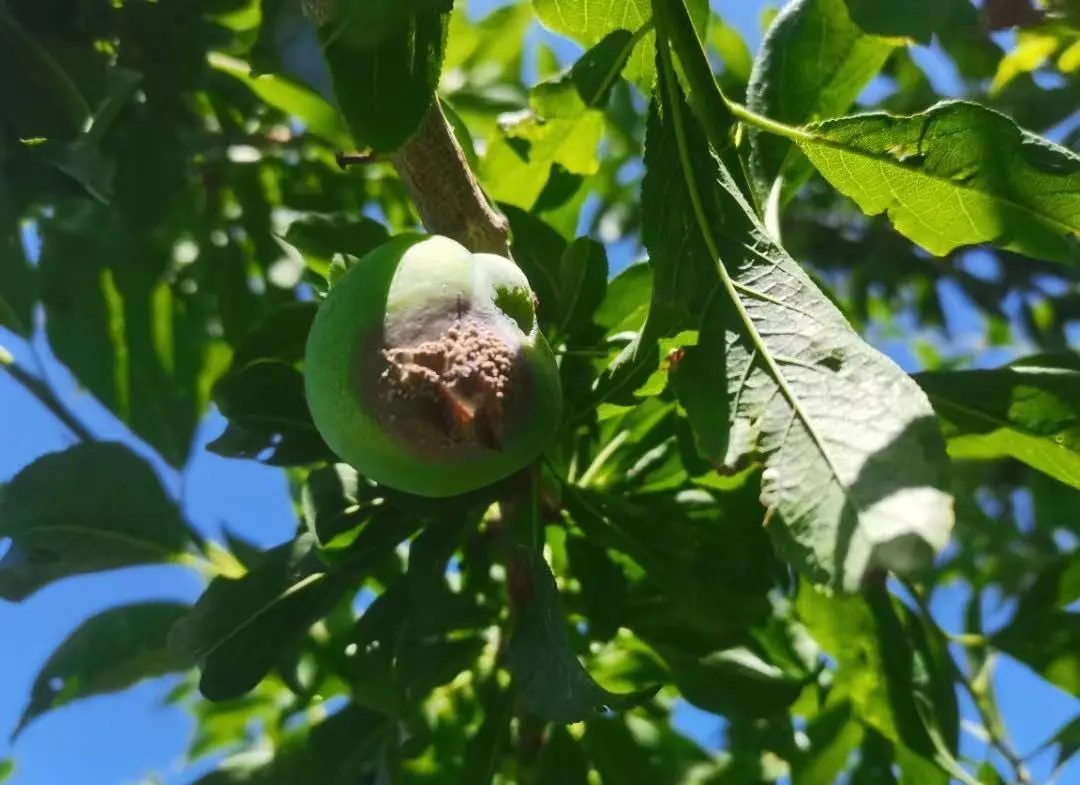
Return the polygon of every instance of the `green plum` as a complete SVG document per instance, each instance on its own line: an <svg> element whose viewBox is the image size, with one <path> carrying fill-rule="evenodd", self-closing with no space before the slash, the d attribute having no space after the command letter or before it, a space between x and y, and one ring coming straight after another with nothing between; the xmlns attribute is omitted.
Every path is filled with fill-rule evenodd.
<svg viewBox="0 0 1080 785"><path fill-rule="evenodd" d="M536 460L556 433L562 416L562 394L557 363L536 319L536 300L525 274L510 260L494 254L472 253L452 239L437 235L407 234L398 236L367 254L335 280L319 308L306 343L305 383L308 406L318 431L337 456L373 481L417 496L444 497L468 492L503 479Z"/></svg>

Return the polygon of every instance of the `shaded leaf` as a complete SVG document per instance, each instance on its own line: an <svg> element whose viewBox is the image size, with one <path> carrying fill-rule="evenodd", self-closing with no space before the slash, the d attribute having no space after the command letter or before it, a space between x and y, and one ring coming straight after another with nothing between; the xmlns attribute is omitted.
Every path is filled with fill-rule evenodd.
<svg viewBox="0 0 1080 785"><path fill-rule="evenodd" d="M50 583L66 577L140 565L171 561L192 543L192 535L152 468L125 445L113 442L82 443L63 451L47 454L25 467L0 490L0 536L11 539L11 547L0 561L0 597L18 602Z"/></svg>
<svg viewBox="0 0 1080 785"><path fill-rule="evenodd" d="M590 768L589 760L581 743L572 736L567 728L555 725L548 733L538 764L538 781L542 783L557 783L561 785L588 785Z"/></svg>
<svg viewBox="0 0 1080 785"><path fill-rule="evenodd" d="M653 301L637 350L647 354L651 339L698 326L708 293L726 298L726 386L712 392L730 398L731 430L725 464L732 467L764 459L761 499L780 519L768 528L791 562L814 580L848 591L857 589L868 571L878 566L903 574L924 570L947 541L953 523L944 445L925 394L894 362L864 342L786 252L770 239L724 168L711 151L684 100L671 70L665 66L658 98L650 112L643 197L646 220L642 234L655 270Z"/></svg>
<svg viewBox="0 0 1080 785"><path fill-rule="evenodd" d="M174 625L190 608L186 604L167 602L151 602L115 607L91 617L83 622L55 649L35 678L31 691L30 703L24 711L12 736L13 740L33 721L47 712L88 697L121 691L143 680L186 669L188 663L168 646L168 637Z"/></svg>
<svg viewBox="0 0 1080 785"><path fill-rule="evenodd" d="M6 328L23 337L28 337L33 329L33 308L36 301L36 276L26 257L17 220L6 211L4 194L0 189L0 327Z"/></svg>
<svg viewBox="0 0 1080 785"><path fill-rule="evenodd" d="M911 38L923 44L929 44L934 33L939 32L957 12L957 6L968 4L968 0L906 0L902 3L884 2L880 0L844 0L853 20L861 29L874 36L899 37Z"/></svg>
<svg viewBox="0 0 1080 785"><path fill-rule="evenodd" d="M465 769L460 781L464 785L490 785L498 772L503 758L509 747L510 739L510 722L513 716L514 702L513 689L496 687L493 683L490 687L493 694L488 701L482 703L484 710L484 718L464 749Z"/></svg>
<svg viewBox="0 0 1080 785"><path fill-rule="evenodd" d="M225 457L258 458L271 465L303 465L325 460L335 461L336 457L320 436L313 423L307 406L302 373L291 365L274 360L258 360L224 376L214 386L214 399L220 411L229 421L226 431L206 448Z"/></svg>
<svg viewBox="0 0 1080 785"><path fill-rule="evenodd" d="M547 720L565 724L583 721L597 712L608 709L619 711L629 710L652 698L661 689L657 686L626 694L615 694L604 689L594 681L571 650L566 633L566 619L555 578L543 557L526 548L517 547L512 554L514 569L519 570L524 585L510 589L517 615L506 661L514 680L520 701L532 712Z"/></svg>
<svg viewBox="0 0 1080 785"><path fill-rule="evenodd" d="M864 87L877 75L894 49L892 44L867 33L853 22L844 0L797 0L786 4L769 26L755 59L747 90L747 104L753 111L793 126L840 115L850 108ZM765 203L777 177L783 177L781 201L786 203L811 174L812 168L796 147L786 139L751 129L751 165L761 202Z"/></svg>
<svg viewBox="0 0 1080 785"><path fill-rule="evenodd" d="M403 22L374 41L362 40L366 29L358 20L333 18L320 26L319 33L325 59L331 73L337 103L352 133L353 145L381 153L392 152L402 145L416 130L433 101L441 70L451 4L444 1L411 12Z"/></svg>
<svg viewBox="0 0 1080 785"><path fill-rule="evenodd" d="M987 460L1008 457L1021 461L1066 484L1080 488L1080 412L1076 408L1080 399L1080 361L1073 355L1035 356L1001 368L918 373L915 378L928 395L942 423L950 455L956 458Z"/></svg>
<svg viewBox="0 0 1080 785"><path fill-rule="evenodd" d="M958 247L986 243L1028 256L1054 261L1067 261L1075 256L1080 225L1080 155L1017 126L1010 118L989 108L968 101L945 100L916 115L896 116L878 112L828 120L810 126L796 138L799 146L832 185L855 201L868 216L886 212L898 232L940 257Z"/></svg>
<svg viewBox="0 0 1080 785"><path fill-rule="evenodd" d="M216 577L175 632L174 645L198 663L201 671L200 692L209 701L223 701L239 697L253 688L279 662L289 647L303 637L311 626L337 603L350 583L349 579L326 571L311 537L302 535L295 540L270 550L252 570L239 578Z"/></svg>

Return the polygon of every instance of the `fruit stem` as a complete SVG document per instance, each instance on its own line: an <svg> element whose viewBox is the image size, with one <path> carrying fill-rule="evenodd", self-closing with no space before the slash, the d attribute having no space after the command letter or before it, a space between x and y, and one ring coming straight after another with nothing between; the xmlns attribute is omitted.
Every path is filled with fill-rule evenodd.
<svg viewBox="0 0 1080 785"><path fill-rule="evenodd" d="M477 181L436 96L415 134L391 156L391 161L405 185L427 231L454 239L473 252L492 253L510 257L508 220L491 206Z"/></svg>

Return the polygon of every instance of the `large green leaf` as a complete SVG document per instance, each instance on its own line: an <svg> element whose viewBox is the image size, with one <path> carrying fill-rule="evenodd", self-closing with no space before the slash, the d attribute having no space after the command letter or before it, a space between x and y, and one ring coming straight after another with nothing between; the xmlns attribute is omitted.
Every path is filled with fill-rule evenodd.
<svg viewBox="0 0 1080 785"><path fill-rule="evenodd" d="M839 702L827 707L808 722L806 731L809 747L792 764L792 785L832 785L847 766L850 755L863 739L863 726L854 718L850 702Z"/></svg>
<svg viewBox="0 0 1080 785"><path fill-rule="evenodd" d="M616 694L602 688L589 674L570 648L565 628L567 623L555 578L543 557L528 548L518 547L512 555L513 567L522 577L522 584L511 589L517 615L506 661L513 676L519 698L523 705L543 719L565 724L580 722L605 709L628 710L652 698L659 689L658 685L627 694Z"/></svg>
<svg viewBox="0 0 1080 785"><path fill-rule="evenodd" d="M836 116L848 110L866 85L881 69L895 47L882 39L866 33L851 20L844 0L796 0L787 4L772 22L756 55L747 90L747 104L754 111L790 125L798 125ZM751 128L752 153L751 163L761 201L765 201L777 178L783 178L781 200L787 202L812 172L812 166L788 140Z"/></svg>
<svg viewBox="0 0 1080 785"><path fill-rule="evenodd" d="M367 24L361 19L333 15L318 28L324 56L330 69L337 103L352 133L354 145L381 153L394 152L419 128L421 121L433 102L440 75L452 2L441 0L411 12L377 39L367 40Z"/></svg>
<svg viewBox="0 0 1080 785"><path fill-rule="evenodd" d="M949 452L954 458L987 460L1008 457L1021 461L1069 485L1080 488L1080 394L1080 361L1075 355L1038 355L997 369L925 372L914 377L927 394L944 426Z"/></svg>
<svg viewBox="0 0 1080 785"><path fill-rule="evenodd" d="M1017 126L1008 116L969 101L947 100L913 116L897 116L876 112L823 121L812 125L797 134L797 144L832 185L855 201L868 216L886 212L897 230L933 254L944 255L959 247L986 243L1040 259L1066 261L1075 258L1080 227L1080 155Z"/></svg>
<svg viewBox="0 0 1080 785"><path fill-rule="evenodd" d="M149 602L111 608L84 621L58 646L35 677L29 702L12 736L17 737L30 723L47 712L88 697L121 691L143 680L185 669L189 663L167 644L173 625L190 609L186 604L167 602Z"/></svg>
<svg viewBox="0 0 1080 785"><path fill-rule="evenodd" d="M0 560L0 597L18 602L50 583L66 577L139 565L172 561L192 543L193 536L151 467L125 445L113 442L82 443L61 452L47 454L25 467L0 490L0 537L11 539L11 548Z"/></svg>
<svg viewBox="0 0 1080 785"><path fill-rule="evenodd" d="M217 577L175 631L174 646L199 664L201 672L200 691L207 700L222 701L237 698L250 691L297 643L314 623L331 609L343 595L351 581L345 575L329 573L318 556L313 536L301 535L296 540L277 547L266 553L254 569L239 578Z"/></svg>
<svg viewBox="0 0 1080 785"><path fill-rule="evenodd" d="M813 579L846 590L856 590L868 571L878 566L904 574L924 569L947 541L953 523L945 448L929 403L914 381L889 359L863 341L795 262L771 239L708 144L682 96L672 68L665 68L650 114L642 201L646 218L642 233L655 270L654 301L637 350L648 353L652 339L698 326L708 297L722 298L724 337L711 336L712 346L725 345L726 353L713 359L726 369L727 385L712 392L729 397L731 428L724 463L731 467L763 457L762 500L778 519L768 527L793 564Z"/></svg>

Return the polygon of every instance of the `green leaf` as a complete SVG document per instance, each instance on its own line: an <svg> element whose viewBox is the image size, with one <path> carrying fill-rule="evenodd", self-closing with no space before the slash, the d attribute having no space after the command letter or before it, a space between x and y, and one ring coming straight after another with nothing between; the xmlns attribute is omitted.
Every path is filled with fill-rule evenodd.
<svg viewBox="0 0 1080 785"><path fill-rule="evenodd" d="M594 681L571 650L566 633L566 619L555 578L543 557L524 547L517 547L512 554L512 568L520 571L522 585L511 589L517 615L505 663L513 676L519 698L526 708L546 720L566 724L580 722L605 709L624 711L635 707L652 698L660 690L658 685L627 694L615 694L604 689Z"/></svg>
<svg viewBox="0 0 1080 785"><path fill-rule="evenodd" d="M558 785L588 785L590 766L582 744L572 736L567 728L560 726L554 726L549 731L538 764L538 783L558 783Z"/></svg>
<svg viewBox="0 0 1080 785"><path fill-rule="evenodd" d="M844 0L852 19L858 26L869 34L876 36L912 38L926 46L930 44L933 34L940 31L957 13L958 5L967 4L969 0L906 0L902 3L898 3L879 0Z"/></svg>
<svg viewBox="0 0 1080 785"><path fill-rule="evenodd" d="M226 457L257 458L270 465L303 465L336 458L314 426L307 406L302 373L291 365L280 361L260 359L222 377L214 386L213 397L220 411L229 421L226 431L206 448L212 452Z"/></svg>
<svg viewBox="0 0 1080 785"><path fill-rule="evenodd" d="M1010 622L991 637L991 645L1026 665L1051 683L1070 694L1080 697L1080 614L1065 609L1080 597L1080 567L1073 557L1062 557L1048 565L1021 595L1015 612Z"/></svg>
<svg viewBox="0 0 1080 785"><path fill-rule="evenodd" d="M573 39L587 47L593 47L615 30L637 31L652 18L650 0L532 0L539 21L549 30ZM651 89L656 72L653 56L655 49L655 34L650 32L637 41L627 65L626 76L647 94ZM703 35L708 22L709 8L707 0L688 0L687 4L699 34Z"/></svg>
<svg viewBox="0 0 1080 785"><path fill-rule="evenodd" d="M347 254L358 259L388 240L390 236L384 225L368 217L360 216L319 215L305 217L293 222L284 236L285 242L297 249L310 269L325 277L329 274L329 267L337 254Z"/></svg>
<svg viewBox="0 0 1080 785"><path fill-rule="evenodd" d="M464 785L491 785L497 774L504 756L509 748L511 733L510 723L513 716L514 702L514 693L512 689L499 687L494 684L490 684L491 695L489 700L480 702L484 709L484 719L470 739L465 749L465 769L460 781Z"/></svg>
<svg viewBox="0 0 1080 785"><path fill-rule="evenodd" d="M960 459L990 460L1010 456L1064 483L1080 488L1080 365L1076 355L1038 355L997 369L928 372L915 375L915 379L928 395L942 423L950 455Z"/></svg>
<svg viewBox="0 0 1080 785"><path fill-rule="evenodd" d="M10 215L6 208L4 195L0 190L0 325L25 338L30 336L34 328L33 311L36 300L36 275L25 255L17 216Z"/></svg>
<svg viewBox="0 0 1080 785"><path fill-rule="evenodd" d="M12 736L13 741L37 718L48 712L89 697L121 691L142 681L185 669L188 663L168 646L168 637L174 625L189 609L189 605L170 602L150 602L115 607L93 616L80 624L55 650L38 673L32 686L30 703L24 711Z"/></svg>
<svg viewBox="0 0 1080 785"><path fill-rule="evenodd" d="M832 785L846 768L851 754L860 743L864 734L863 729L854 716L849 702L843 702L827 707L809 722L806 729L809 747L792 762L791 785Z"/></svg>
<svg viewBox="0 0 1080 785"><path fill-rule="evenodd" d="M50 453L25 466L0 492L0 538L11 539L11 548L0 560L0 598L20 602L50 583L66 577L118 569L130 566L173 561L192 542L193 534L184 523L175 504L167 496L153 469L125 445L113 442L82 443L61 452Z"/></svg>
<svg viewBox="0 0 1080 785"><path fill-rule="evenodd" d="M0 759L0 783L6 782L15 771L15 763L13 759L9 758Z"/></svg>
<svg viewBox="0 0 1080 785"><path fill-rule="evenodd" d="M14 18L5 5L0 7L0 67L7 76L0 90L0 107L6 121L13 124L20 137L69 140L79 133L90 115L90 110L84 98L69 76L50 53Z"/></svg>
<svg viewBox="0 0 1080 785"><path fill-rule="evenodd" d="M886 213L898 231L934 255L942 256L959 247L986 243L1027 256L1054 261L1075 259L1080 221L1080 155L1017 126L1010 118L982 105L950 99L912 116L898 116L877 112L823 121L799 132L795 141L829 182L856 202L867 215Z"/></svg>
<svg viewBox="0 0 1080 785"><path fill-rule="evenodd" d="M880 71L895 48L892 44L866 33L852 21L844 0L796 0L787 4L770 25L755 59L747 90L747 104L753 111L792 126L838 116L850 108L862 90ZM812 168L796 147L786 139L751 128L751 166L761 202L765 204L777 178L782 178L781 204L788 202L812 173Z"/></svg>
<svg viewBox="0 0 1080 785"><path fill-rule="evenodd" d="M889 359L862 340L792 258L770 238L709 146L683 99L671 69L664 66L658 100L653 101L647 134L643 237L655 271L653 303L636 350L646 354L653 339L698 327L708 295L725 298L726 354L715 359L725 367L727 384L712 393L730 398L731 428L725 464L732 468L763 458L762 501L778 517L768 528L793 565L816 581L847 591L857 590L867 572L879 566L903 575L923 571L948 541L953 521L946 451L928 400L914 381Z"/></svg>
<svg viewBox="0 0 1080 785"><path fill-rule="evenodd" d="M382 154L395 151L418 129L434 98L440 75L451 5L445 1L409 14L403 24L371 43L356 34L365 32L355 20L347 20L340 26L333 20L319 27L319 37L323 44L323 53L331 72L337 103L352 133L353 145Z"/></svg>
<svg viewBox="0 0 1080 785"><path fill-rule="evenodd" d="M1050 738L1030 755L1033 757L1049 747L1057 746L1058 750L1053 773L1051 779L1056 779L1064 767L1080 750L1080 715L1077 715L1059 727Z"/></svg>
<svg viewBox="0 0 1080 785"><path fill-rule="evenodd" d="M237 698L252 690L307 632L311 626L338 602L351 582L349 578L325 570L312 537L303 534L295 540L268 551L258 565L240 578L216 577L175 631L174 645L198 663L201 671L200 692L208 700L219 702Z"/></svg>
<svg viewBox="0 0 1080 785"><path fill-rule="evenodd" d="M289 364L299 362L303 357L308 333L319 305L313 302L294 302L283 305L271 312L239 341L233 354L230 372L262 360L274 360Z"/></svg>
<svg viewBox="0 0 1080 785"><path fill-rule="evenodd" d="M594 313L604 299L608 276L608 264L604 246L590 238L580 237L567 245L558 262L557 275L557 301L559 309L557 320L549 337L549 341L556 336L562 338L579 336L590 326Z"/></svg>
<svg viewBox="0 0 1080 785"><path fill-rule="evenodd" d="M352 135L348 126L337 109L316 92L288 76L279 74L253 74L251 66L242 61L219 52L212 52L207 56L212 67L233 77L250 88L255 95L267 104L300 120L311 131L342 150L353 148Z"/></svg>
<svg viewBox="0 0 1080 785"><path fill-rule="evenodd" d="M688 656L673 648L657 645L656 649L668 664L677 687L688 703L710 712L732 718L765 718L784 711L796 701L808 680L802 675L790 675L745 646L711 653L699 658Z"/></svg>

